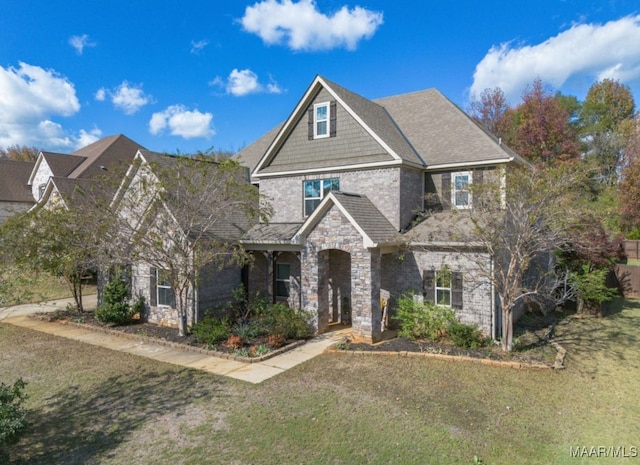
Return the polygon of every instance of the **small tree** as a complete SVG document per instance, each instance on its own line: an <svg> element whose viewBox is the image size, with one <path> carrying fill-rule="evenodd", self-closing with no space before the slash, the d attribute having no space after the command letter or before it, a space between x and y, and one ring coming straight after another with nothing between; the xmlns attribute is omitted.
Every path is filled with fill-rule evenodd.
<svg viewBox="0 0 640 465"><path fill-rule="evenodd" d="M187 331L187 321L195 319L193 292L197 287L205 267L221 268L231 264L243 264L247 256L236 240L259 218L266 219L270 210L260 199L257 189L249 183L246 170L233 160L227 160L217 163L202 155L196 158L157 155L148 153L136 159L114 202L115 224L112 237L108 237L105 245L110 247L110 255L121 262L138 260L164 271L164 275L173 292L178 315L179 335L184 336Z"/></svg>
<svg viewBox="0 0 640 465"><path fill-rule="evenodd" d="M554 294L563 278L559 276L553 262L553 252L565 242L565 230L568 214L566 206L571 204L572 187L577 181L576 175L566 166L545 170L514 166L507 169L503 176L472 186L472 209L455 216L453 228L458 239L468 245L458 251L475 264L480 277L492 285L500 301L502 318L502 331L501 338L503 351L511 351L513 343L513 313L516 307L529 299L554 300L567 298L564 292L560 297Z"/></svg>
<svg viewBox="0 0 640 465"><path fill-rule="evenodd" d="M15 381L13 385L6 385L0 382L0 452L3 445L15 443L26 428L26 421L27 411L23 404L27 397L24 391L26 384L21 378Z"/></svg>

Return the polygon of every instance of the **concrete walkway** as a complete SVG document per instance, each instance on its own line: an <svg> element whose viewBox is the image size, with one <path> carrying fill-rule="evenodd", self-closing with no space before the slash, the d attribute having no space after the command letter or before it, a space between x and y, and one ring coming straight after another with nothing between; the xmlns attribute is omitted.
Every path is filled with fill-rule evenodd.
<svg viewBox="0 0 640 465"><path fill-rule="evenodd" d="M132 354L164 362L196 369L253 383L259 383L312 358L324 352L326 348L338 342L344 341L350 333L349 328L321 335L292 350L264 361L255 363L248 363L211 356L173 347L128 338L55 322L49 322L29 317L33 313L54 311L65 308L72 298L55 301L0 308L0 322L22 327L118 351ZM87 296L85 303L86 308L95 308L95 296Z"/></svg>

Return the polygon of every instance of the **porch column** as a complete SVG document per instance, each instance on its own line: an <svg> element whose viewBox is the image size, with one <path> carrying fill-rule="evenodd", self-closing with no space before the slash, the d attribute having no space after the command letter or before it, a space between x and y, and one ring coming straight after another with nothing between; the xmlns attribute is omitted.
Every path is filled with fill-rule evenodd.
<svg viewBox="0 0 640 465"><path fill-rule="evenodd" d="M380 341L382 336L381 327L381 312L380 301L381 279L381 254L379 249L370 249L362 253L360 258L356 260L352 259L352 288L354 302L354 317L352 323L353 334L354 338L373 343Z"/></svg>

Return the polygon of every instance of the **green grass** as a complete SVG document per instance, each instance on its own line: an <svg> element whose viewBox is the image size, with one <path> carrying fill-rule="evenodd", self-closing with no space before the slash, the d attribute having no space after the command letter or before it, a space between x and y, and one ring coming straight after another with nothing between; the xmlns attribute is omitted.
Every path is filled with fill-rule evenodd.
<svg viewBox="0 0 640 465"><path fill-rule="evenodd" d="M640 353L639 349L640 301L620 301L606 318L570 318L556 328L555 340L568 349L567 368L561 371L528 371L410 357L360 356L337 354L319 356L257 386L107 350L6 325L0 325L0 381L11 381L21 375L27 382L32 429L11 452L15 463L46 464L396 464L472 464L474 454L487 464L565 464L628 463L634 459L571 458L570 446L640 447L640 403L636 400L640 379Z"/></svg>
<svg viewBox="0 0 640 465"><path fill-rule="evenodd" d="M19 276L13 275L9 276L11 285L6 295L0 295L0 300L1 306L7 306L73 297L68 285L62 279L54 277L46 273L32 274L23 272ZM87 295L97 293L95 284L83 285L83 294Z"/></svg>

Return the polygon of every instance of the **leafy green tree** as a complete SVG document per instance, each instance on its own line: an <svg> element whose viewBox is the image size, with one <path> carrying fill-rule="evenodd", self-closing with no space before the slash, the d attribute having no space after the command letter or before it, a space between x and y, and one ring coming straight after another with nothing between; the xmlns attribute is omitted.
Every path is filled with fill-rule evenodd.
<svg viewBox="0 0 640 465"><path fill-rule="evenodd" d="M586 147L586 157L595 160L599 167L598 177L602 182L613 184L617 183L619 170L623 164L624 158L624 147L626 142L624 125L635 117L635 104L633 96L629 88L616 80L606 79L595 83L591 86L583 103L580 117L582 128L582 137Z"/></svg>

